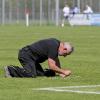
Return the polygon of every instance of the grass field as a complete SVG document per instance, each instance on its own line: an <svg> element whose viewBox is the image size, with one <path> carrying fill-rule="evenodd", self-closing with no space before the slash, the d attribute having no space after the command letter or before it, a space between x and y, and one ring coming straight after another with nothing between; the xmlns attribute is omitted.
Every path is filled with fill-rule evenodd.
<svg viewBox="0 0 100 100"><path fill-rule="evenodd" d="M41 91L36 91L33 89L39 88L56 87L75 86L100 85L100 27L91 27L87 26L75 27L69 27L67 26L63 28L59 27L49 26L39 26L41 27L35 26L31 26L27 28L27 27L19 25L7 25L5 26L0 26L0 100L100 100L100 94L91 94L85 93L87 94L82 93L68 92ZM51 37L56 38L61 40L64 41L68 41L72 43L74 45L75 49L74 53L66 58L60 57L61 64L63 68L67 68L72 70L73 74L71 76L67 77L64 79L60 77L49 78L45 77L39 77L34 79L30 78L5 78L4 76L4 72L3 70L4 66L9 65L11 64L20 66L20 64L17 59L18 50L22 47L35 41L46 38L50 38ZM86 87L84 88L80 88L77 90L85 91L96 92L100 92L100 87ZM47 66L47 62L46 62L41 65L43 66ZM75 90L74 87L73 90Z"/></svg>

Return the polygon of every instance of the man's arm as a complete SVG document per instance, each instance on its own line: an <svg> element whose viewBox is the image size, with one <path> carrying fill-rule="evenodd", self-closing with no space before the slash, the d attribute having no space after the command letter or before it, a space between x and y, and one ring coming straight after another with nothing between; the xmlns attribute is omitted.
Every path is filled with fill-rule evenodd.
<svg viewBox="0 0 100 100"><path fill-rule="evenodd" d="M61 67L61 66L60 62L58 58L55 59L56 67L57 65L60 69Z"/></svg>
<svg viewBox="0 0 100 100"><path fill-rule="evenodd" d="M60 63L58 58L55 60L54 60L50 58L48 58L48 62L49 68L58 73L59 73L59 75L63 77L67 76L71 74L71 71L67 70L61 69Z"/></svg>

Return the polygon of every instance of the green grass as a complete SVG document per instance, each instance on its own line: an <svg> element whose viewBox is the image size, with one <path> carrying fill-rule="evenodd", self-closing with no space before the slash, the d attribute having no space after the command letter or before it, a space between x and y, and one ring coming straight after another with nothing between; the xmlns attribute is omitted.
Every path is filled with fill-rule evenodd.
<svg viewBox="0 0 100 100"><path fill-rule="evenodd" d="M100 27L80 26L82 27L69 27L67 26L63 28L59 27L49 26L31 26L27 28L27 27L19 25L8 25L4 26L0 26L0 100L51 100L98 100L100 99L100 95L92 94L79 94L75 93L57 92L38 91L34 91L31 89L35 88L46 87L71 86L76 85L74 86L81 85L93 85L100 84ZM17 59L18 50L22 47L33 42L46 38L50 38L51 37L56 38L61 40L64 41L68 41L72 43L74 45L75 49L74 53L66 58L60 57L61 64L63 68L67 68L72 70L73 74L70 76L63 79L61 77L49 78L43 77L39 77L34 79L30 78L5 78L4 75L3 67L10 64L21 66ZM95 88L92 89L100 91L100 88ZM46 66L47 66L47 62L46 62L41 65Z"/></svg>

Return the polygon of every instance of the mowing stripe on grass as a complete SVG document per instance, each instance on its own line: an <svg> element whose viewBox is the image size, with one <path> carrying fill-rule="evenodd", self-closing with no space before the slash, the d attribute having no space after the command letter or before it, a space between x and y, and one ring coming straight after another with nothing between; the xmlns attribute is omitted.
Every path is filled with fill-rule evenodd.
<svg viewBox="0 0 100 100"><path fill-rule="evenodd" d="M61 92L66 92L77 93L90 94L100 94L100 91L81 91L78 89L83 88L91 88L100 87L100 85L88 85L84 86L72 86L58 87L53 87L41 88L32 89L34 90L47 91ZM79 90L74 90L77 89ZM66 90L65 91L65 89L66 89Z"/></svg>

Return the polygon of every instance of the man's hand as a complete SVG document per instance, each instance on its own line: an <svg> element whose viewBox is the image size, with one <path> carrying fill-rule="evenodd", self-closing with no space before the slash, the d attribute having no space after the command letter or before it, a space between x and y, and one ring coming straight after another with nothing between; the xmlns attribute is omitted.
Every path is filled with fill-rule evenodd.
<svg viewBox="0 0 100 100"><path fill-rule="evenodd" d="M71 71L69 70L63 69L58 65L57 60L54 60L50 58L49 57L48 62L49 68L58 73L59 73L60 76L63 77L69 76L71 73Z"/></svg>
<svg viewBox="0 0 100 100"><path fill-rule="evenodd" d="M63 74L59 74L59 76L63 77L63 78L68 76L72 73L71 72L70 70L65 70L64 69Z"/></svg>
<svg viewBox="0 0 100 100"><path fill-rule="evenodd" d="M65 78L67 76L63 74L59 74L59 76L62 76L60 77Z"/></svg>

